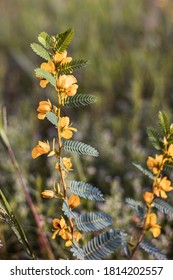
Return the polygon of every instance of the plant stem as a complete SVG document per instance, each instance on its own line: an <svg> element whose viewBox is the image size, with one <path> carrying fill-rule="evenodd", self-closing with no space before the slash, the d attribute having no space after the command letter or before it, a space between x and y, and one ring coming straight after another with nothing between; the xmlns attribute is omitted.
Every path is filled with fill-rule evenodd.
<svg viewBox="0 0 173 280"><path fill-rule="evenodd" d="M140 234L136 245L132 251L131 258L129 259L133 260L136 252L140 244L141 243L144 236L145 235L146 227L145 227L147 216L150 212L151 207L148 207L146 215L144 221L142 230Z"/></svg>
<svg viewBox="0 0 173 280"><path fill-rule="evenodd" d="M12 163L15 168L17 175L19 181L22 187L26 200L27 201L30 208L36 224L37 226L37 231L40 242L40 246L43 254L46 250L47 255L50 260L54 260L55 258L49 243L47 237L42 228L41 221L39 216L36 211L35 207L32 201L32 199L28 190L28 186L27 186L25 181L22 175L20 168L16 159L13 151L9 143L7 147L6 145L7 151L8 153Z"/></svg>

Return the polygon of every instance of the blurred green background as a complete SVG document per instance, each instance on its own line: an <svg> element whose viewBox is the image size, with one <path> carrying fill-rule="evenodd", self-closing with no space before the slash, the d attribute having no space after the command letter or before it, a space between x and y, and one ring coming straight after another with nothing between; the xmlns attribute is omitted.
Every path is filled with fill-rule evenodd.
<svg viewBox="0 0 173 280"><path fill-rule="evenodd" d="M73 138L95 146L99 151L101 156L97 159L73 156L73 164L74 170L70 177L79 180L85 180L97 186L105 194L106 202L101 204L82 201L81 211L93 209L100 209L113 215L113 228L123 228L130 233L134 231L133 213L129 210L124 201L127 196L138 200L142 200L142 192L152 185L132 164L133 160L144 164L148 156L155 153L147 138L146 127L157 124L158 110L164 110L173 122L173 2L168 0L87 0L83 1L79 0L12 0L1 0L0 5L0 103L7 108L8 122L8 135L23 174L29 186L29 190L49 238L56 258L71 258L69 250L65 249L61 240L51 241L52 228L51 219L58 216L58 208L54 201L42 199L40 193L44 188L51 188L55 175L54 164L46 157L41 157L35 160L31 159L31 150L39 140L51 139L54 132L47 121L42 122L38 120L36 111L39 101L48 99L53 100L53 94L48 86L44 91L39 86L38 80L34 77L34 70L43 61L33 53L30 44L37 41L37 37L40 32L45 31L52 35L63 32L70 27L74 28L75 36L68 50L68 55L74 58L81 58L90 60L88 67L74 73L77 78L79 86L78 92L92 94L98 97L97 104L76 110L72 109L65 112L71 116L73 124L79 131ZM37 256L41 255L36 237L36 227L12 165L1 144L0 146L0 185L7 197L16 215L22 224L30 243ZM17 259L28 258L7 225L0 223L0 238L4 245L0 250L0 259ZM167 220L161 214L159 217L164 229L162 234L154 243L166 253L169 258L173 259L173 220ZM120 252L110 257L116 259L124 258ZM141 259L149 258L144 254L139 252L137 257ZM173 204L173 198L169 200Z"/></svg>

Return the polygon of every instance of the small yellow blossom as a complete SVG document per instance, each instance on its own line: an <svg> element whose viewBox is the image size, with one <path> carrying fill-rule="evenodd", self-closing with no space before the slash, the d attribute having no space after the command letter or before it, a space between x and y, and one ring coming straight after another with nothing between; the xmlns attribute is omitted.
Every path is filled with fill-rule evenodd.
<svg viewBox="0 0 173 280"><path fill-rule="evenodd" d="M53 57L54 62L56 63L60 63L60 65L64 64L65 63L71 62L72 60L72 58L71 57L67 57L67 51L62 52L64 53L58 53L57 51Z"/></svg>
<svg viewBox="0 0 173 280"><path fill-rule="evenodd" d="M71 195L68 200L69 207L72 209L73 209L79 206L80 204L80 200L79 196L72 194Z"/></svg>
<svg viewBox="0 0 173 280"><path fill-rule="evenodd" d="M150 230L155 238L156 238L160 235L161 231L161 227L156 223L157 219L157 217L155 213L149 213L146 218L145 227L146 229Z"/></svg>
<svg viewBox="0 0 173 280"><path fill-rule="evenodd" d="M62 216L61 219L54 219L53 222L53 226L55 229L54 233L53 234L52 239L55 239L57 234L63 239L66 240L65 246L68 247L73 245L73 238L78 242L82 236L80 232L73 232L73 235L70 228L67 224L64 218Z"/></svg>
<svg viewBox="0 0 173 280"><path fill-rule="evenodd" d="M54 74L55 72L55 65L52 61L48 61L46 64L45 62L41 64L40 68L49 72L50 73ZM40 86L43 88L45 88L49 82L50 81L46 81L48 80L42 78L41 76L37 75L35 76L41 79L40 84Z"/></svg>
<svg viewBox="0 0 173 280"><path fill-rule="evenodd" d="M171 181L166 178L168 177L164 177L162 178L158 178L154 181L153 186L153 193L157 196L162 198L165 199L167 198L167 196L166 192L168 192L172 190L173 190L173 187L171 185Z"/></svg>
<svg viewBox="0 0 173 280"><path fill-rule="evenodd" d="M63 165L68 171L71 170L72 164L71 162L71 158L67 158L66 157L62 158L62 161Z"/></svg>
<svg viewBox="0 0 173 280"><path fill-rule="evenodd" d="M69 96L74 96L76 94L78 86L76 83L77 82L76 78L72 75L60 75L58 79L57 80L57 88L60 92L62 98L65 98Z"/></svg>
<svg viewBox="0 0 173 280"><path fill-rule="evenodd" d="M44 197L42 198L53 198L54 196L54 191L50 190L45 190L40 194Z"/></svg>
<svg viewBox="0 0 173 280"><path fill-rule="evenodd" d="M145 192L143 196L145 202L149 204L151 204L154 198L154 194L150 192Z"/></svg>
<svg viewBox="0 0 173 280"><path fill-rule="evenodd" d="M52 239L56 239L55 238L58 233L59 235L64 234L64 230L68 229L68 228L65 220L62 216L61 219L57 219L57 218L53 220L53 227L56 229L53 234Z"/></svg>
<svg viewBox="0 0 173 280"><path fill-rule="evenodd" d="M73 135L73 131L76 132L77 130L76 128L70 127L70 121L69 117L61 117L60 119L59 117L59 121L58 123L59 127L59 131L61 136L62 137L66 139L70 139L72 136Z"/></svg>
<svg viewBox="0 0 173 280"><path fill-rule="evenodd" d="M32 156L34 159L44 154L49 153L50 149L50 146L48 140L47 142L39 141L37 146L33 148L32 152Z"/></svg>
<svg viewBox="0 0 173 280"><path fill-rule="evenodd" d="M43 101L39 102L39 107L38 105L37 111L39 112L38 117L41 121L42 120L46 117L46 113L50 112L52 108L52 105L50 101L49 100L47 101Z"/></svg>
<svg viewBox="0 0 173 280"><path fill-rule="evenodd" d="M152 170L154 174L156 174L162 170L163 169L163 165L165 161L164 157L161 153L161 155L156 155L155 158L149 157L148 158L147 162L147 166Z"/></svg>

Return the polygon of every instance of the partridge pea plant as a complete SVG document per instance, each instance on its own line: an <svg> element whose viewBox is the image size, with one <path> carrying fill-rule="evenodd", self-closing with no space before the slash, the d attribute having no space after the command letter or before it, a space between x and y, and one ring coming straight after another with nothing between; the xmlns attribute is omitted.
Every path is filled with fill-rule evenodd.
<svg viewBox="0 0 173 280"><path fill-rule="evenodd" d="M57 172L57 178L51 189L45 189L42 193L43 198L50 199L56 199L58 204L61 205L61 210L53 220L52 226L53 230L52 239L60 238L77 259L90 259L88 260L102 259L116 250L122 247L125 256L129 259L133 259L136 255L136 251L140 248L156 258L161 259L166 259L165 255L150 241L147 240L148 236L148 232L152 232L152 237L157 238L161 232L161 227L157 220L157 215L156 211L161 211L169 216L173 215L173 207L166 202L168 193L173 189L170 181L164 172L166 167L173 166L173 126L169 124L166 114L162 112L159 113L159 117L161 133L152 128L148 128L148 132L149 138L156 149L161 152L154 157L149 157L147 161L147 169L138 164L133 164L153 181L151 189L144 192L143 197L143 203L127 197L126 203L136 212L139 221L138 228L133 237L123 230L111 228L112 220L111 216L103 212L88 212L81 214L75 210L81 203L81 199L87 199L101 202L104 201L103 195L99 189L86 182L73 180L69 182L68 175L73 169L73 160L69 154L74 153L96 157L99 155L98 151L93 147L85 143L72 140L73 135L77 132L77 128L73 126L70 117L64 113L63 107L67 109L71 107L75 108L75 110L79 107L89 105L96 102L96 98L92 95L80 93L80 88L77 80L73 73L75 71L86 65L87 61L83 59L74 59L67 55L67 48L71 43L74 33L73 29L69 29L65 32L54 36L49 36L46 32L42 32L38 37L39 44L35 43L31 44L32 50L44 60L39 68L35 69L36 76L39 80L40 86L44 91L46 87L52 86L54 90L56 104L52 103L51 98L39 102L37 110L39 121L47 119L54 128L55 134L53 139L40 139L32 151L32 157L35 159L43 155L55 158L55 168ZM89 233L89 236L96 235L87 242L82 241L84 233Z"/></svg>
<svg viewBox="0 0 173 280"><path fill-rule="evenodd" d="M53 232L52 239L58 237L63 239L66 246L70 247L74 255L78 258L83 258L88 259L97 258L96 253L97 249L100 257L112 252L120 243L119 232L112 230L104 233L89 243L88 242L82 250L77 243L82 238L83 232L91 232L100 230L105 228L111 224L112 217L102 212L91 212L80 215L72 210L80 205L80 197L91 200L102 201L104 200L103 196L99 189L85 182L79 181L67 181L68 174L72 171L72 158L64 154L65 151L84 155L97 157L99 154L97 150L90 145L77 141L72 141L73 134L77 132L77 128L73 127L69 116L63 114L62 111L63 106L67 108L72 107L76 108L94 103L97 99L92 95L78 93L78 86L76 77L73 75L73 71L86 65L87 61L83 59L76 60L67 55L67 48L71 42L75 31L69 28L66 32L51 37L47 33L43 32L37 37L40 44L34 43L31 46L35 53L44 59L44 61L39 68L35 69L36 76L39 80L40 85L43 89L49 86L53 86L57 102L53 105L50 99L41 101L38 106L37 110L38 114L38 120L43 121L46 117L52 126L53 124L55 131L55 137L51 140L39 140L37 145L32 149L32 157L35 159L40 156L45 155L56 158L55 168L57 171L57 179L52 189L45 189L42 193L43 197L49 199L57 199L58 204L61 201L62 210L53 221ZM104 250L107 246L107 252Z"/></svg>
<svg viewBox="0 0 173 280"><path fill-rule="evenodd" d="M154 157L149 156L146 163L148 169L138 164L133 164L141 171L152 180L152 184L151 188L144 192L143 197L145 207L140 205L139 202L136 202L130 199L127 199L127 203L135 210L138 216L141 220L141 225L142 229L137 242L133 248L131 257L132 259L138 247L140 247L150 254L159 259L165 259L164 255L154 246L149 242L144 239L144 237L149 230L152 234L153 238L157 238L161 233L161 227L158 222L157 211L160 211L169 217L173 217L173 208L167 201L169 192L173 191L173 187L171 181L168 177L168 169L173 167L173 124L170 123L167 115L163 112L159 112L158 116L159 120L159 128L148 127L147 131L149 139L154 147L158 152Z"/></svg>

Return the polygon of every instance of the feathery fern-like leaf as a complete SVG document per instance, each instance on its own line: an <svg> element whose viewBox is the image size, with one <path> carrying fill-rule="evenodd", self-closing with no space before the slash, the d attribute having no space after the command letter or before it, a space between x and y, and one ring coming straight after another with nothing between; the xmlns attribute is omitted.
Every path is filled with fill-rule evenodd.
<svg viewBox="0 0 173 280"><path fill-rule="evenodd" d="M46 112L46 117L53 125L57 126L58 121L58 117L52 112L48 112L47 114Z"/></svg>
<svg viewBox="0 0 173 280"><path fill-rule="evenodd" d="M72 107L75 108L88 105L95 103L97 100L97 98L95 96L87 94L76 94L76 95L69 97L66 98L64 102L64 106L70 108Z"/></svg>
<svg viewBox="0 0 173 280"><path fill-rule="evenodd" d="M153 202L153 206L159 210L163 213L169 216L169 217L173 217L173 207L165 201L163 199L159 198L155 198Z"/></svg>
<svg viewBox="0 0 173 280"><path fill-rule="evenodd" d="M95 231L103 229L108 226L111 225L112 221L112 217L109 215L105 213L101 212L88 212L88 213L80 215L79 217L75 219L76 224L79 230L87 232L90 231Z"/></svg>
<svg viewBox="0 0 173 280"><path fill-rule="evenodd" d="M159 260L165 260L167 259L165 255L165 254L162 253L161 250L154 245L150 242L143 239L141 243L139 244L140 248L141 248L150 255L151 255L155 258Z"/></svg>
<svg viewBox="0 0 173 280"><path fill-rule="evenodd" d="M144 220L145 212L144 208L142 207L142 203L138 201L136 201L130 198L126 198L125 200L129 207L135 211L138 216L139 216L141 220Z"/></svg>
<svg viewBox="0 0 173 280"><path fill-rule="evenodd" d="M168 117L165 112L161 111L160 111L158 115L160 127L161 129L164 134L168 134L170 131L170 124L168 118Z"/></svg>
<svg viewBox="0 0 173 280"><path fill-rule="evenodd" d="M82 154L96 157L100 155L99 154L97 150L91 146L78 141L76 141L68 140L64 142L64 150L75 153L80 154Z"/></svg>
<svg viewBox="0 0 173 280"><path fill-rule="evenodd" d="M46 33L47 32L41 32L38 37L38 41L47 49L49 49L54 43L53 38Z"/></svg>
<svg viewBox="0 0 173 280"><path fill-rule="evenodd" d="M40 68L36 68L35 71L36 74L50 82L55 88L56 85L56 80L52 74L45 70Z"/></svg>
<svg viewBox="0 0 173 280"><path fill-rule="evenodd" d="M32 43L31 46L32 50L38 55L44 59L48 61L51 61L51 58L48 52L40 45L36 43Z"/></svg>
<svg viewBox="0 0 173 280"><path fill-rule="evenodd" d="M74 30L70 28L66 31L67 32L62 33L57 36L56 35L57 44L55 48L55 49L58 53L62 53L66 50L68 46L71 42L74 35Z"/></svg>
<svg viewBox="0 0 173 280"><path fill-rule="evenodd" d="M76 215L71 211L68 204L66 200L64 200L63 204L62 209L64 212L64 213L67 217L76 219Z"/></svg>
<svg viewBox="0 0 173 280"><path fill-rule="evenodd" d="M119 231L115 230L110 230L95 237L84 246L83 249L85 259L90 260L98 260L102 259L108 255L109 255L112 253L122 245L122 239L119 233Z"/></svg>
<svg viewBox="0 0 173 280"><path fill-rule="evenodd" d="M148 127L147 130L148 137L151 143L156 150L160 150L162 147L162 142L160 140L160 135L154 128L150 127Z"/></svg>
<svg viewBox="0 0 173 280"><path fill-rule="evenodd" d="M62 74L66 74L71 73L75 70L79 69L86 66L87 64L87 60L81 59L75 59L77 60L73 60L70 62L64 63L60 65L59 70L60 73Z"/></svg>
<svg viewBox="0 0 173 280"><path fill-rule="evenodd" d="M91 185L91 184L80 181L74 181L74 180L70 182L70 188L71 192L81 197L92 200L100 201L104 201L103 195L99 189Z"/></svg>
<svg viewBox="0 0 173 280"><path fill-rule="evenodd" d="M74 241L73 240L73 245L70 250L73 254L73 256L80 260L84 260L84 252L82 248L80 248L78 244Z"/></svg>
<svg viewBox="0 0 173 280"><path fill-rule="evenodd" d="M143 174L147 176L151 179L153 180L154 179L154 175L148 170L146 169L141 165L136 163L132 163L138 170L142 171Z"/></svg>

